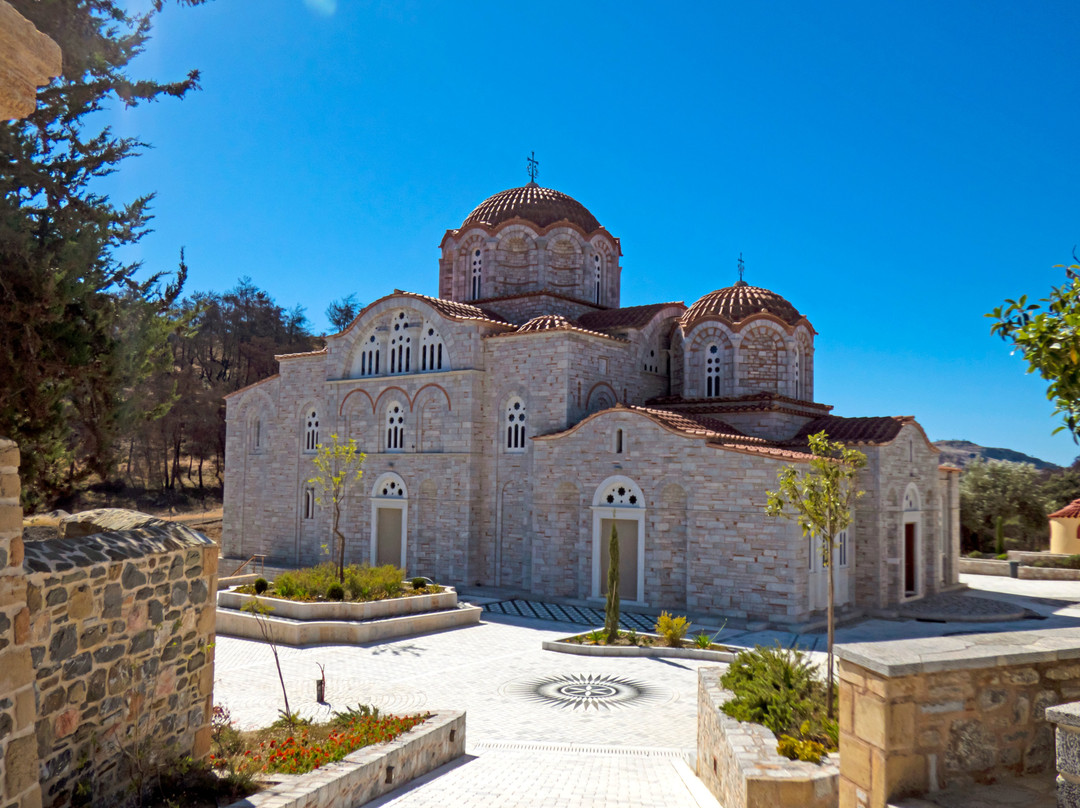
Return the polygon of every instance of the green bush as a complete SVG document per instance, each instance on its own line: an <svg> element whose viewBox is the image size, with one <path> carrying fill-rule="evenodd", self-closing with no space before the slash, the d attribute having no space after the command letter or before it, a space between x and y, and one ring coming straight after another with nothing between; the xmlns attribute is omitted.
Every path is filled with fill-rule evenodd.
<svg viewBox="0 0 1080 808"><path fill-rule="evenodd" d="M427 579L422 577L416 577L411 580L411 585L414 590L420 590L424 589L427 583Z"/></svg>
<svg viewBox="0 0 1080 808"><path fill-rule="evenodd" d="M837 723L827 720L825 683L820 680L808 656L800 651L783 649L778 644L773 647L758 647L739 653L721 679L721 684L735 695L721 707L724 712L735 719L763 724L779 738L786 735L798 740L814 741L829 749L836 749Z"/></svg>
<svg viewBox="0 0 1080 808"><path fill-rule="evenodd" d="M976 559L980 559L984 557L983 553L977 550L973 550L967 554L968 558Z"/></svg>
<svg viewBox="0 0 1080 808"><path fill-rule="evenodd" d="M350 565L344 569L344 587L337 579L336 568L332 561L315 566L281 574L276 579L273 590L278 596L295 600L309 601L322 599L343 599L347 594L350 600L359 601L376 600L401 594L404 572L391 564L374 568L367 565ZM333 597L330 593L331 587L341 587L343 591L340 598Z"/></svg>
<svg viewBox="0 0 1080 808"><path fill-rule="evenodd" d="M820 763L826 752L825 746L821 743L816 741L793 737L785 734L780 737L777 746L777 752L791 759L815 763Z"/></svg>
<svg viewBox="0 0 1080 808"><path fill-rule="evenodd" d="M681 647L682 640L688 631L691 625L684 616L673 617L663 610L655 625L656 631L665 638L668 647Z"/></svg>
<svg viewBox="0 0 1080 808"><path fill-rule="evenodd" d="M256 595L261 595L266 592L269 587L269 583L264 577L258 577L254 582L254 591Z"/></svg>
<svg viewBox="0 0 1080 808"><path fill-rule="evenodd" d="M328 587L326 594L327 599L335 601L344 601L345 593L344 587L339 583L335 582Z"/></svg>
<svg viewBox="0 0 1080 808"><path fill-rule="evenodd" d="M1008 554L1004 552L999 554L996 557L997 560L1008 560Z"/></svg>

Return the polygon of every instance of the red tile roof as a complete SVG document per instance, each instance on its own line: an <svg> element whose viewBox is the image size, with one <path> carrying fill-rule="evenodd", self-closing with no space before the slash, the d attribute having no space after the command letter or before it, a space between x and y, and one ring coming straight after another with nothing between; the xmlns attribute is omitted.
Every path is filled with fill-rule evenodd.
<svg viewBox="0 0 1080 808"><path fill-rule="evenodd" d="M899 433L902 427L913 420L910 416L864 417L845 417L830 415L817 418L804 425L789 443L804 445L809 435L825 431L829 439L847 444L856 444L879 445L890 443Z"/></svg>
<svg viewBox="0 0 1080 808"><path fill-rule="evenodd" d="M587 234L601 228L599 222L582 204L568 195L558 191L541 187L533 181L525 186L504 190L481 202L464 220L460 229L464 229L473 224L495 225L514 218L521 218L543 227L564 220L580 226Z"/></svg>
<svg viewBox="0 0 1080 808"><path fill-rule="evenodd" d="M587 329L602 330L617 328L630 328L639 329L644 327L650 323L657 313L668 307L678 306L685 310L685 304L678 302L659 303L589 312L582 315L577 319L578 324Z"/></svg>
<svg viewBox="0 0 1080 808"><path fill-rule="evenodd" d="M445 316L460 320L467 319L484 320L502 323L506 323L505 319L496 313L487 311L475 305L453 301L395 289L393 294L412 298L422 301L430 305Z"/></svg>
<svg viewBox="0 0 1080 808"><path fill-rule="evenodd" d="M503 337L533 333L561 331L566 332L574 332L621 342L627 342L627 340L604 333L583 328L561 315L548 314L535 317L520 326L514 331L489 335L495 337Z"/></svg>
<svg viewBox="0 0 1080 808"><path fill-rule="evenodd" d="M683 328L687 331L704 318L714 316L733 324L740 322L750 316L764 312L771 314L791 326L805 319L790 302L781 296L767 289L751 286L744 281L739 281L732 286L717 290L702 297L689 308L683 317Z"/></svg>
<svg viewBox="0 0 1080 808"><path fill-rule="evenodd" d="M1049 514L1049 518L1076 518L1080 517L1080 499L1077 499L1056 512Z"/></svg>

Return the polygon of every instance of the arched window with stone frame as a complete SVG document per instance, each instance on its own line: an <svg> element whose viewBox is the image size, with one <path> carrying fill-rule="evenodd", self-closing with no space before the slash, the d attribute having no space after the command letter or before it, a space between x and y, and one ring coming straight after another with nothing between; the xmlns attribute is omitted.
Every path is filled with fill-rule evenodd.
<svg viewBox="0 0 1080 808"><path fill-rule="evenodd" d="M389 346L389 374L402 374L411 372L413 362L411 337L408 331L410 324L404 311L397 313L392 322L392 328Z"/></svg>
<svg viewBox="0 0 1080 808"><path fill-rule="evenodd" d="M385 452L399 452L405 450L406 428L406 409L399 401L393 400L387 404L385 420L385 433L386 437Z"/></svg>
<svg viewBox="0 0 1080 808"><path fill-rule="evenodd" d="M508 401L505 409L504 422L505 436L504 447L509 452L523 452L526 448L526 407L524 401L519 396L513 396Z"/></svg>
<svg viewBox="0 0 1080 808"><path fill-rule="evenodd" d="M319 444L319 417L316 409L313 407L305 410L304 421L303 446L303 452L306 454L312 454L316 452Z"/></svg>
<svg viewBox="0 0 1080 808"><path fill-rule="evenodd" d="M715 398L722 396L723 364L724 358L722 349L718 341L712 341L705 346L704 352L705 398Z"/></svg>
<svg viewBox="0 0 1080 808"><path fill-rule="evenodd" d="M599 253L593 253L594 271L594 292L593 299L595 303L601 304L603 273L603 259Z"/></svg>
<svg viewBox="0 0 1080 808"><path fill-rule="evenodd" d="M371 334L359 345L359 363L354 362L354 373L361 377L379 376L381 368L380 354L381 354L379 341L375 334Z"/></svg>
<svg viewBox="0 0 1080 808"><path fill-rule="evenodd" d="M449 357L446 350L444 341L437 329L428 323L424 325L421 349L421 372L438 371L450 369Z"/></svg>
<svg viewBox="0 0 1080 808"><path fill-rule="evenodd" d="M257 411L250 417L248 426L249 438L248 445L250 454L258 454L262 452L265 444L264 423L262 413Z"/></svg>
<svg viewBox="0 0 1080 808"><path fill-rule="evenodd" d="M481 299L483 287L483 255L482 250L478 247L474 247L471 251L470 257L471 268L470 281L470 299L474 300Z"/></svg>

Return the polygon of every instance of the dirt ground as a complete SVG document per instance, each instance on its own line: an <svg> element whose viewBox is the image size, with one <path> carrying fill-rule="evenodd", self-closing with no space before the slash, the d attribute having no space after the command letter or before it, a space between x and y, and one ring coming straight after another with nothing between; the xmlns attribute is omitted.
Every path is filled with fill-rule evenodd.
<svg viewBox="0 0 1080 808"><path fill-rule="evenodd" d="M220 506L211 510L199 511L180 514L170 513L168 509L161 510L147 509L142 511L166 520L182 523L188 527L205 535L220 545L222 532L222 510ZM23 532L24 541L40 541L56 537L58 533L58 526L60 515L56 514L29 516L24 519Z"/></svg>

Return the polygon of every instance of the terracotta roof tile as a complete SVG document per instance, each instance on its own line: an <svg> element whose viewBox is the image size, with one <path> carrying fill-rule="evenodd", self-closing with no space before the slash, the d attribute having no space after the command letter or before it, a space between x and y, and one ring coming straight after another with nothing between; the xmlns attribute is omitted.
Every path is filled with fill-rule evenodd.
<svg viewBox="0 0 1080 808"><path fill-rule="evenodd" d="M1048 518L1076 518L1080 517L1080 499L1078 499L1073 501L1060 510L1050 514Z"/></svg>
<svg viewBox="0 0 1080 808"><path fill-rule="evenodd" d="M809 435L825 430L829 439L847 444L858 444L879 445L889 443L896 438L903 426L913 420L910 416L862 417L845 417L830 415L817 418L804 425L788 444L794 445L805 445Z"/></svg>
<svg viewBox="0 0 1080 808"><path fill-rule="evenodd" d="M277 355L274 356L275 360L289 359L310 356L322 355L328 353L327 348L325 348L313 351L292 353Z"/></svg>
<svg viewBox="0 0 1080 808"><path fill-rule="evenodd" d="M657 314L666 307L679 306L685 310L685 305L681 302L651 304L589 312L582 315L577 319L578 324L587 329L600 330L619 328L632 328L639 329L648 325Z"/></svg>
<svg viewBox="0 0 1080 808"><path fill-rule="evenodd" d="M622 342L628 341L608 334L583 328L561 315L548 314L535 317L518 327L515 331L489 335L495 337L502 337L534 333L559 331L580 333Z"/></svg>
<svg viewBox="0 0 1080 808"><path fill-rule="evenodd" d="M496 313L487 311L478 306L424 295L416 293L395 289L394 294L420 300L430 305L442 314L453 319L467 319L484 320L506 324L505 319Z"/></svg>
<svg viewBox="0 0 1080 808"><path fill-rule="evenodd" d="M752 315L764 312L774 315L787 324L793 326L804 318L791 303L781 296L767 289L751 286L744 281L740 281L732 286L717 290L704 296L694 303L685 313L682 321L684 329L689 330L702 319L711 316L716 316L730 323L735 324Z"/></svg>
<svg viewBox="0 0 1080 808"><path fill-rule="evenodd" d="M580 202L561 192L541 187L533 181L525 186L502 191L481 202L463 221L461 230L473 224L495 225L514 218L521 218L543 227L565 220L577 225L590 234L601 227L598 221Z"/></svg>

